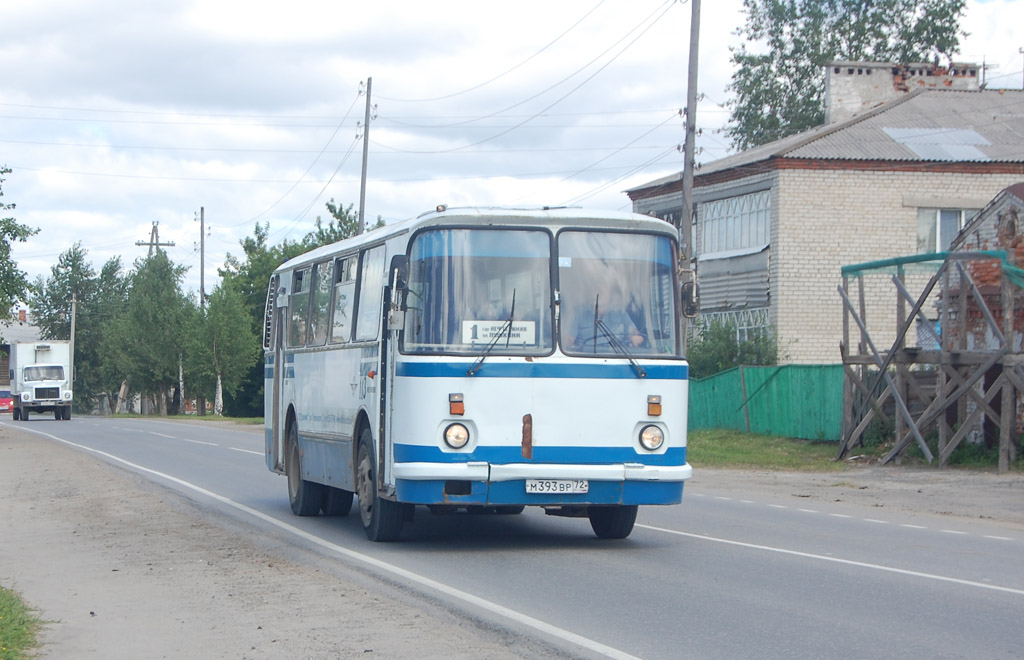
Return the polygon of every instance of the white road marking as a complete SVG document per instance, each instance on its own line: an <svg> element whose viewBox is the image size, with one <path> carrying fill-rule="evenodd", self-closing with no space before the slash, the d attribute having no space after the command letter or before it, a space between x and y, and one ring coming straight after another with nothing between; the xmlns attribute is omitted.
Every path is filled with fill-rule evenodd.
<svg viewBox="0 0 1024 660"><path fill-rule="evenodd" d="M607 657L619 660L642 660L637 657L509 608L392 564L336 544L277 519L269 515L177 477L136 464L109 453L63 439L48 433L27 429L21 429L47 437L69 446L102 456L136 470L168 481L229 506L324 549L457 599L473 607L482 609L553 637Z"/></svg>
<svg viewBox="0 0 1024 660"><path fill-rule="evenodd" d="M265 456L264 452L260 452L244 449L232 447L227 448L234 451L252 454L260 456Z"/></svg>
<svg viewBox="0 0 1024 660"><path fill-rule="evenodd" d="M1016 595L1024 596L1024 590L962 579L881 565L774 547L697 534L690 533L642 524L637 524L638 527L664 533L752 549L829 562L938 581L999 591Z"/></svg>
<svg viewBox="0 0 1024 660"><path fill-rule="evenodd" d="M148 431L150 434L165 438L172 439L178 439L174 436L173 436L152 431Z"/></svg>

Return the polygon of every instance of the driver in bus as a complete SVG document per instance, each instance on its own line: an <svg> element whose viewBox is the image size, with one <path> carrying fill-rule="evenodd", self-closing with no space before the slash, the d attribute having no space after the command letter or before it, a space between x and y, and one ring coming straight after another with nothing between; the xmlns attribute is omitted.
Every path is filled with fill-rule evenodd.
<svg viewBox="0 0 1024 660"><path fill-rule="evenodd" d="M624 295L615 283L607 280L599 280L593 292L593 298L576 308L575 321L570 327L571 337L570 346L577 350L611 349L615 340L625 348L642 346L646 340L645 335L633 320L638 310L631 310L635 303L626 304Z"/></svg>

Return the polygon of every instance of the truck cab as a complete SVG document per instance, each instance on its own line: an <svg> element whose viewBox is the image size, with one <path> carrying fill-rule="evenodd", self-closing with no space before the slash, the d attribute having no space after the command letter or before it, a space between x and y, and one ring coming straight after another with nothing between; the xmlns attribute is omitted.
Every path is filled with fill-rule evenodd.
<svg viewBox="0 0 1024 660"><path fill-rule="evenodd" d="M12 345L11 357L11 389L13 400L13 419L28 421L32 414L52 412L56 420L70 420L73 398L70 380L70 351L67 342L36 342Z"/></svg>

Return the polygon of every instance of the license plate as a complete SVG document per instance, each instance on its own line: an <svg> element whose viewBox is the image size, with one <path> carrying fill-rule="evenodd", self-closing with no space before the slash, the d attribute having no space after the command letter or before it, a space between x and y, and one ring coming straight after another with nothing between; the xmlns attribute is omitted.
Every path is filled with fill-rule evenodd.
<svg viewBox="0 0 1024 660"><path fill-rule="evenodd" d="M584 494L589 492L589 480L559 480L527 479L525 486L527 493L558 494Z"/></svg>

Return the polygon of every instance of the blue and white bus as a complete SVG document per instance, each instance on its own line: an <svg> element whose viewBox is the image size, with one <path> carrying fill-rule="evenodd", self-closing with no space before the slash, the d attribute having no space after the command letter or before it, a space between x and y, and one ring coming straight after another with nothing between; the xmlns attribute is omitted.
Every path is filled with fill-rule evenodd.
<svg viewBox="0 0 1024 660"><path fill-rule="evenodd" d="M513 514L535 505L554 515L588 517L596 536L622 539L631 533L639 505L677 504L693 468L686 462L688 370L678 329L687 286L679 287L676 229L662 221L637 214L562 208L528 209L438 207L435 211L306 253L279 266L269 284L265 331L266 460L269 470L287 475L289 502L295 515L347 515L356 496L363 527L371 541L395 540L417 504L437 513L461 509Z"/></svg>

